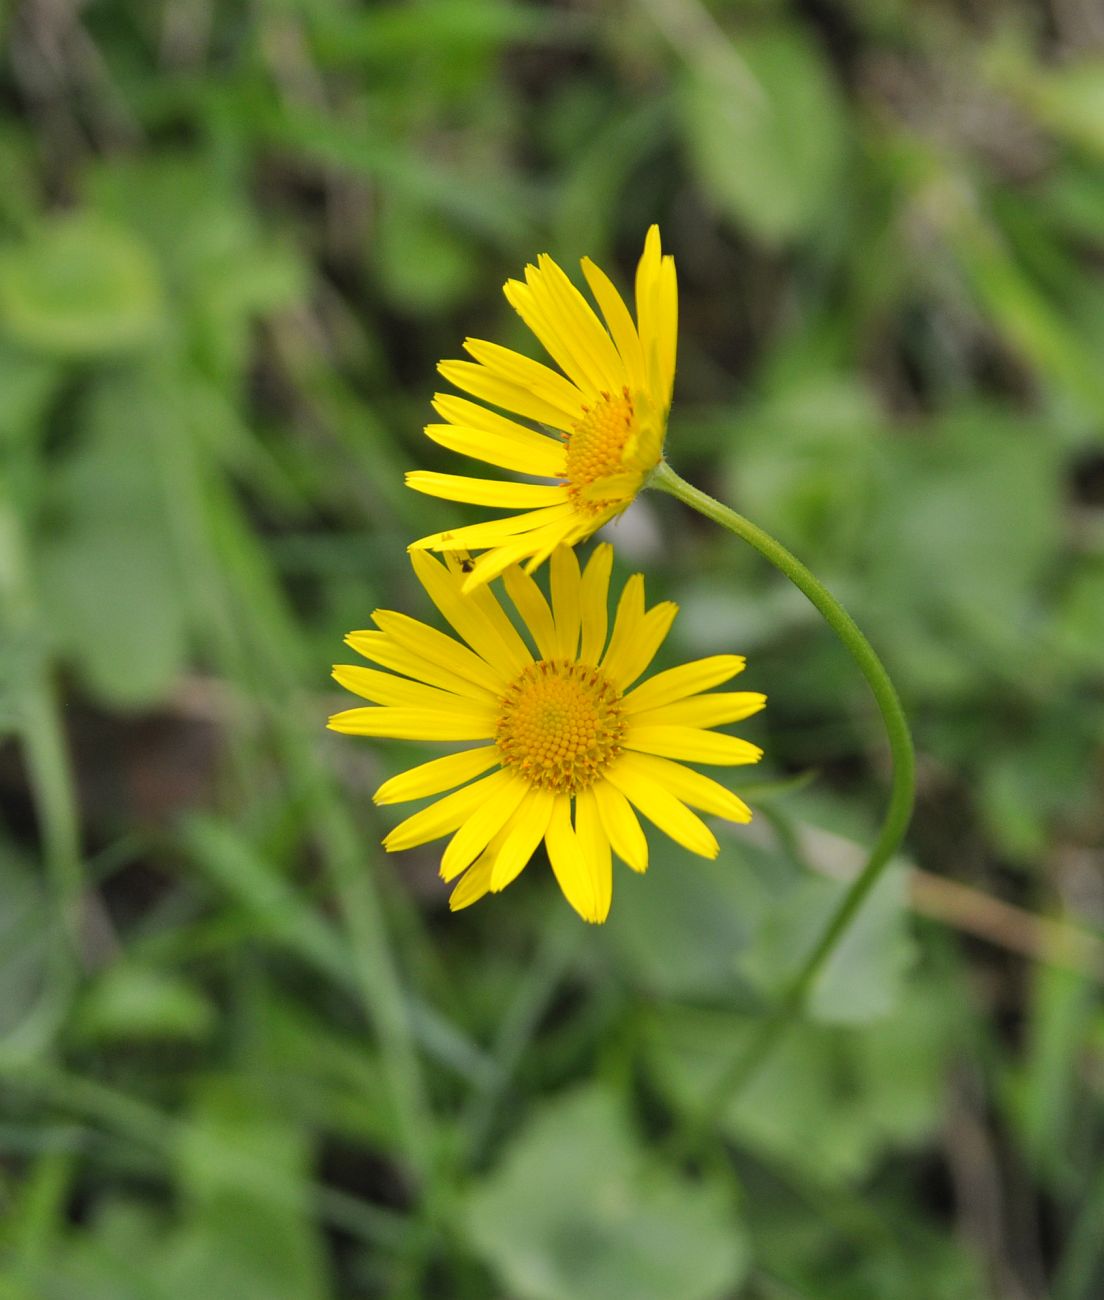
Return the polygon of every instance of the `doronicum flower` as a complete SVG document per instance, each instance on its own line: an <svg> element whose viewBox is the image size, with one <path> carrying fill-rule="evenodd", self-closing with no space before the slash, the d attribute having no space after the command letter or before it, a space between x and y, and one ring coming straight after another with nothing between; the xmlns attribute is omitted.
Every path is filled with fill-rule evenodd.
<svg viewBox="0 0 1104 1300"><path fill-rule="evenodd" d="M559 546L579 543L627 507L661 459L674 378L677 329L677 289L673 257L662 255L658 227L650 227L636 272L636 322L609 278L587 257L580 264L605 324L556 262L544 254L525 269L525 281L508 280L503 293L558 367L558 371L498 344L469 338L463 345L473 360L443 361L438 369L449 382L478 400L437 393L433 405L445 423L427 425L425 433L438 444L491 466L552 482L514 482L425 471L408 473L407 485L435 497L524 512L432 535L415 542L410 549L483 551L466 580L467 591L520 562L531 572ZM510 413L513 419L491 410L485 403Z"/></svg>
<svg viewBox="0 0 1104 1300"><path fill-rule="evenodd" d="M553 551L550 567L551 605L532 577L516 564L503 573L504 586L532 641L531 647L487 585L463 593L467 557L412 554L416 576L461 641L399 612L376 611L373 630L351 632L346 643L382 669L340 664L333 669L338 683L372 703L333 715L328 726L347 734L473 744L385 780L373 797L381 805L443 795L396 826L383 841L387 851L404 850L448 836L439 869L445 881L460 879L449 900L454 911L502 889L518 876L543 841L553 871L568 901L587 922L605 921L612 893L611 851L638 873L647 869L648 849L638 812L686 849L709 859L719 853L716 836L694 810L745 823L752 815L742 799L686 762L720 765L753 764L762 756L757 745L713 729L746 718L763 708L765 697L759 693L711 691L743 670L744 658L725 653L659 672L640 682L670 628L678 607L667 601L646 610L643 576L635 573L624 586L610 632L607 606L613 548L601 544L582 571L572 548Z"/></svg>

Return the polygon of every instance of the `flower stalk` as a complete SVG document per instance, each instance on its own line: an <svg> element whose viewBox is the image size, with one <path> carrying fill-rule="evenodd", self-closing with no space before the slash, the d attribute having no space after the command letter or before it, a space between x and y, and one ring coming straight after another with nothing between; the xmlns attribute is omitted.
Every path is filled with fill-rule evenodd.
<svg viewBox="0 0 1104 1300"><path fill-rule="evenodd" d="M650 476L648 486L664 491L750 544L806 596L843 643L869 684L885 726L893 764L891 795L880 833L866 863L830 919L818 941L788 985L772 1013L764 1019L743 1050L728 1065L690 1126L679 1137L684 1152L695 1150L725 1108L757 1072L792 1020L800 1013L810 989L899 846L909 823L914 800L915 758L908 724L895 687L876 653L847 611L801 561L761 528L680 477L664 460Z"/></svg>

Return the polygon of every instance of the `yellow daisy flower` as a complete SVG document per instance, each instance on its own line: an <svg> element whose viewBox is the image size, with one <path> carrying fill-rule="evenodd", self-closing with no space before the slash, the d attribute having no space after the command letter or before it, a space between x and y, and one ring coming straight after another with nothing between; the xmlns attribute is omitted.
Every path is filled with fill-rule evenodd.
<svg viewBox="0 0 1104 1300"><path fill-rule="evenodd" d="M758 746L712 729L760 711L766 698L755 692L709 692L744 669L743 657L720 654L657 673L637 685L666 636L678 608L670 601L645 609L643 575L633 574L623 589L608 638L608 593L613 548L602 544L582 571L572 548L557 548L550 561L551 604L531 576L515 564L503 574L505 588L536 648L534 653L488 586L463 594L468 558L449 554L444 564L425 552L414 552L411 563L429 596L461 641L396 611L376 611L373 630L352 632L346 644L384 670L340 664L333 669L338 683L372 703L333 715L328 726L350 735L477 743L386 780L373 797L383 805L451 792L401 822L383 840L387 851L407 849L450 835L439 869L446 882L461 878L449 901L454 911L502 889L520 873L543 840L554 873L568 902L589 922L605 921L612 892L611 850L636 872L647 869L648 849L636 812L689 850L710 859L719 852L716 837L693 809L743 823L752 817L746 803L716 781L684 765L685 761L722 765L755 763L762 755Z"/></svg>
<svg viewBox="0 0 1104 1300"><path fill-rule="evenodd" d="M522 561L530 573L560 545L576 545L627 507L661 459L674 378L677 329L677 289L673 257L662 255L658 226L650 227L636 274L636 322L609 278L587 257L580 266L604 318L604 324L557 263L545 254L525 269L525 281L509 280L504 287L506 297L563 373L495 343L468 338L463 346L474 360L443 361L438 368L447 380L479 401L437 393L433 405L445 423L427 425L425 434L441 445L489 465L554 482L512 482L423 471L407 473L407 484L418 491L450 500L523 511L509 517L431 535L413 543L411 549L484 551L467 578L467 591ZM490 410L482 402L518 416L525 424Z"/></svg>

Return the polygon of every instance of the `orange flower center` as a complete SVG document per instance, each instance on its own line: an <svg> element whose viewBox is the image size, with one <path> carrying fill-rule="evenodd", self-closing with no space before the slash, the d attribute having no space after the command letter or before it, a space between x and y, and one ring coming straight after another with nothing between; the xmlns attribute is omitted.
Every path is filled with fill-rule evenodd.
<svg viewBox="0 0 1104 1300"><path fill-rule="evenodd" d="M616 473L621 469L624 448L633 426L634 408L628 389L624 388L621 394L615 397L603 391L600 402L584 409L584 414L566 437L566 477L571 495L579 506L596 513L608 505L610 501L592 500L580 497L581 490L596 481Z"/></svg>
<svg viewBox="0 0 1104 1300"><path fill-rule="evenodd" d="M495 740L504 766L515 769L534 785L570 795L593 784L610 762L620 754L625 732L620 693L596 668L562 658L531 663L509 687L501 701Z"/></svg>

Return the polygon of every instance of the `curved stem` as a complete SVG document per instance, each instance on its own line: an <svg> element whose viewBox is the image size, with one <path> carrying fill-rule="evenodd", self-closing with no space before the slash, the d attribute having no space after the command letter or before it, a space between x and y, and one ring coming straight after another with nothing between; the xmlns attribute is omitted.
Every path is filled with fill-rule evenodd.
<svg viewBox="0 0 1104 1300"><path fill-rule="evenodd" d="M812 951L786 988L773 1013L765 1018L742 1052L726 1068L685 1139L687 1146L695 1146L709 1125L755 1073L794 1016L800 1011L808 992L903 838L912 810L914 794L914 753L908 724L895 688L880 660L850 615L801 562L759 527L681 478L666 462L660 462L648 485L661 489L748 542L804 594L833 629L865 677L876 700L886 730L893 762L893 778L890 800L878 838L861 873L854 880Z"/></svg>

